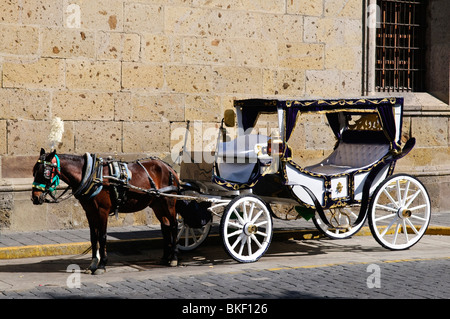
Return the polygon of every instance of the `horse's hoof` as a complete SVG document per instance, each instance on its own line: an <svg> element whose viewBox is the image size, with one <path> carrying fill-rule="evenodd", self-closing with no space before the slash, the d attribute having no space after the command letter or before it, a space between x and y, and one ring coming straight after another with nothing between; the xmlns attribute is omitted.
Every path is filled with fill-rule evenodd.
<svg viewBox="0 0 450 319"><path fill-rule="evenodd" d="M92 269L89 268L85 269L84 273L87 274L93 274L95 271L95 269Z"/></svg>
<svg viewBox="0 0 450 319"><path fill-rule="evenodd" d="M93 275L101 275L105 273L106 271L106 269L104 268L100 268L96 269L93 273Z"/></svg>
<svg viewBox="0 0 450 319"><path fill-rule="evenodd" d="M172 267L177 267L178 265L178 260L171 260L169 264L171 268Z"/></svg>

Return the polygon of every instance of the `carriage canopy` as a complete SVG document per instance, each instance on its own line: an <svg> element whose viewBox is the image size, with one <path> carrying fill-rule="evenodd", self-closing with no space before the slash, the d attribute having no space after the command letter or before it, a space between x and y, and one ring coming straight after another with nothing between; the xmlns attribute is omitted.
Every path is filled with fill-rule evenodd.
<svg viewBox="0 0 450 319"><path fill-rule="evenodd" d="M306 101L296 100L279 100L255 99L239 100L235 101L235 106L237 111L239 126L246 132L250 131L248 129L254 127L260 114L265 113L274 113L282 111L284 117L281 122L280 135L287 143L295 127L299 114L304 113L322 113L326 115L331 128L336 137L340 139L342 133L349 125L345 115L354 114L378 115L379 128L390 143L393 149L399 149L401 134L403 98L380 98L366 99L362 98L360 99L350 99L328 100L323 99Z"/></svg>

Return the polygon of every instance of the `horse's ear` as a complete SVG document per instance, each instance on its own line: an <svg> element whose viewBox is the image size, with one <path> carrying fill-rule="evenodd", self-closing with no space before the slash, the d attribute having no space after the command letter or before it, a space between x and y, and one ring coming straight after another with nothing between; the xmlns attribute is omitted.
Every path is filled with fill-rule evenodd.
<svg viewBox="0 0 450 319"><path fill-rule="evenodd" d="M43 156L41 155L45 154L45 150L42 148L41 147L40 155Z"/></svg>

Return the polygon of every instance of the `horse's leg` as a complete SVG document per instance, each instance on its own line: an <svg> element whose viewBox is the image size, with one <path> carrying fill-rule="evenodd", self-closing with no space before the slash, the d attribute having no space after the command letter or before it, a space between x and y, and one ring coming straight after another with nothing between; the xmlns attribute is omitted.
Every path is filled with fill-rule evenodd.
<svg viewBox="0 0 450 319"><path fill-rule="evenodd" d="M161 229L163 237L163 251L162 264L168 264L171 266L177 266L178 262L177 234L177 222L176 218L175 205L171 203L169 204L165 199L161 199L152 205L152 208L156 216L161 224Z"/></svg>
<svg viewBox="0 0 450 319"><path fill-rule="evenodd" d="M171 255L170 266L174 267L178 266L178 248L177 241L178 225L176 224L170 226L171 236Z"/></svg>
<svg viewBox="0 0 450 319"><path fill-rule="evenodd" d="M161 229L163 237L163 256L161 260L161 264L166 265L170 264L171 256L171 237L170 226L168 226L163 223L161 223Z"/></svg>
<svg viewBox="0 0 450 319"><path fill-rule="evenodd" d="M96 270L98 266L99 262L99 260L97 256L98 248L98 234L97 229L94 222L87 212L85 213L88 217L89 226L90 230L90 237L92 253L91 263L90 264L86 270L86 273L94 273Z"/></svg>
<svg viewBox="0 0 450 319"><path fill-rule="evenodd" d="M108 217L108 210L100 208L92 202L87 203L82 201L82 205L86 213L86 216L88 220L90 231L90 237L92 252L92 257L91 262L86 271L88 273L96 274L100 274L104 272L107 261L106 248L106 233Z"/></svg>
<svg viewBox="0 0 450 319"><path fill-rule="evenodd" d="M99 209L98 213L99 223L97 233L98 238L99 250L98 249L100 259L97 268L94 272L95 275L103 274L106 270L107 258L106 246L107 238L107 229L108 215L109 211L104 209Z"/></svg>
<svg viewBox="0 0 450 319"><path fill-rule="evenodd" d="M178 222L176 216L176 211L175 206L176 200L168 198L166 200L168 208L168 212L170 217L170 229L171 241L170 246L171 244L171 257L170 266L178 266L178 243L177 239L178 233Z"/></svg>

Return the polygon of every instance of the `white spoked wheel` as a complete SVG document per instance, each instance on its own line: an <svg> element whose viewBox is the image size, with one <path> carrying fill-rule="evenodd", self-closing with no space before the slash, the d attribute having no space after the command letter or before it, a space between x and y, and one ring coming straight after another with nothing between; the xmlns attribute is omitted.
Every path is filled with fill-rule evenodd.
<svg viewBox="0 0 450 319"><path fill-rule="evenodd" d="M185 224L183 218L178 213L177 217L178 223L178 233L177 237L178 243L178 249L183 251L187 251L194 250L204 242L208 236L211 228L212 221L208 222L207 224L200 228L192 228Z"/></svg>
<svg viewBox="0 0 450 319"><path fill-rule="evenodd" d="M366 217L357 225L354 225L358 217L359 211L359 206L348 206L350 207L335 208L324 210L325 215L328 221L332 227L325 224L321 219L317 212L316 213L313 218L313 221L318 230L328 237L332 239L343 239L348 238L352 236L360 230L365 223Z"/></svg>
<svg viewBox="0 0 450 319"><path fill-rule="evenodd" d="M221 233L224 245L227 252L231 257L237 261L245 263L254 262L258 260L267 250L271 241L273 228L272 217L266 203L256 196L252 195L243 195L235 198L228 204L223 213L221 221Z"/></svg>
<svg viewBox="0 0 450 319"><path fill-rule="evenodd" d="M412 176L402 174L400 175L394 175L382 182L374 192L369 210L369 225L372 233L376 240L384 247L393 250L400 250L409 248L418 242L425 233L430 221L431 215L431 205L429 196L425 188L422 183Z"/></svg>

